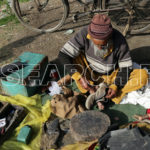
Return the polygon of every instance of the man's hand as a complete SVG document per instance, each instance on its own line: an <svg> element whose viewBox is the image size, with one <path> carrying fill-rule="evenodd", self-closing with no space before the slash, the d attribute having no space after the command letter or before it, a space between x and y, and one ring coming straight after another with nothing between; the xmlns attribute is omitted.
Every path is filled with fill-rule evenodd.
<svg viewBox="0 0 150 150"><path fill-rule="evenodd" d="M97 90L89 84L85 77L81 77L79 81L82 87L91 93L93 93Z"/></svg>
<svg viewBox="0 0 150 150"><path fill-rule="evenodd" d="M115 97L116 95L116 91L110 88L109 88L106 96L105 97L110 99Z"/></svg>
<svg viewBox="0 0 150 150"><path fill-rule="evenodd" d="M58 81L57 82L59 86L65 85L70 83L71 79L71 76L69 75L67 75L65 76Z"/></svg>
<svg viewBox="0 0 150 150"><path fill-rule="evenodd" d="M88 81L83 77L81 77L79 81L83 88L87 90L89 89Z"/></svg>
<svg viewBox="0 0 150 150"><path fill-rule="evenodd" d="M98 109L100 110L104 110L104 106L101 102L97 102Z"/></svg>

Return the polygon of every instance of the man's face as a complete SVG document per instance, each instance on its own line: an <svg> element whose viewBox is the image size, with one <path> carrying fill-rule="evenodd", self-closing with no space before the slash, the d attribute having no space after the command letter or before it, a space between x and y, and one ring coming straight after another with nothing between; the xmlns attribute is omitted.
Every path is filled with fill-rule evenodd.
<svg viewBox="0 0 150 150"><path fill-rule="evenodd" d="M111 41L110 39L105 40L101 40L90 37L90 41L91 40L94 47L94 55L98 57L104 58L106 55L108 53Z"/></svg>
<svg viewBox="0 0 150 150"><path fill-rule="evenodd" d="M93 38L90 39L93 41L93 42L95 46L97 46L99 50L102 50L107 49L107 40L101 40Z"/></svg>

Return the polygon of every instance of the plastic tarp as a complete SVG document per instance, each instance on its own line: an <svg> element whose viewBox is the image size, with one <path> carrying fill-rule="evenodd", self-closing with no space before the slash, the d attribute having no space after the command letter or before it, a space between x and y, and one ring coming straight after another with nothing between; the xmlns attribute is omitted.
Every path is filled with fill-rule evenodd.
<svg viewBox="0 0 150 150"><path fill-rule="evenodd" d="M3 101L8 102L12 104L22 106L28 110L27 116L24 119L19 125L13 132L11 136L6 140L0 148L0 150L39 150L40 148L40 139L42 131L42 124L49 118L51 113L50 106L50 101L47 101L45 105L43 106L42 107L41 101L41 97L40 95L36 95L32 97L27 97L20 95L15 96L11 97L7 96L1 96L0 94L0 100ZM27 145L23 143L17 141L16 138L21 128L26 125L28 125L32 127L32 135L30 141L31 142Z"/></svg>
<svg viewBox="0 0 150 150"><path fill-rule="evenodd" d="M27 109L28 111L28 112L25 118L13 132L11 136L4 142L2 146L0 146L0 150L40 150L40 143L42 131L42 125L50 116L51 112L50 105L50 101L47 101L45 105L43 106L42 107L41 101L41 97L40 95L36 95L32 97L27 97L20 95L10 97L8 96L4 96L0 95L0 100L3 101L8 102L12 104L21 106ZM28 125L32 127L32 135L30 141L28 145L17 141L16 139L19 132L22 127L26 125ZM94 141L90 142L85 142L77 143L69 145L63 147L62 150L87 150L89 146L96 142Z"/></svg>

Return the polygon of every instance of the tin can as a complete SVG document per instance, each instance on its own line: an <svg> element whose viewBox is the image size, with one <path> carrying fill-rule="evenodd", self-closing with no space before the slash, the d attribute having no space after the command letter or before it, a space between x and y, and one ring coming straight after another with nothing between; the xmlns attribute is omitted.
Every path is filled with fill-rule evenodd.
<svg viewBox="0 0 150 150"><path fill-rule="evenodd" d="M52 69L50 73L50 76L51 78L56 80L57 78L58 80L58 71L57 73L56 69Z"/></svg>

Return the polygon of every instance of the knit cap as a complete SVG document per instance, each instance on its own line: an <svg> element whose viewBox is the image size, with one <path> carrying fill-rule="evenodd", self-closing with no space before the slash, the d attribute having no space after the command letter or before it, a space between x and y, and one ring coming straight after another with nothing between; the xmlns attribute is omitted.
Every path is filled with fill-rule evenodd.
<svg viewBox="0 0 150 150"><path fill-rule="evenodd" d="M88 32L90 36L96 39L105 40L109 38L112 33L113 29L111 24L111 20L107 15L103 14L96 14L93 18L89 26L88 27Z"/></svg>

